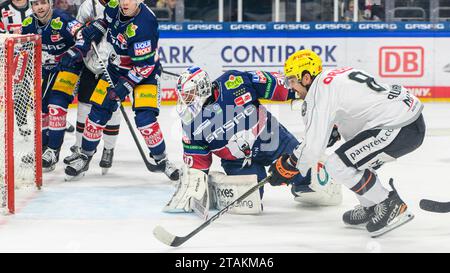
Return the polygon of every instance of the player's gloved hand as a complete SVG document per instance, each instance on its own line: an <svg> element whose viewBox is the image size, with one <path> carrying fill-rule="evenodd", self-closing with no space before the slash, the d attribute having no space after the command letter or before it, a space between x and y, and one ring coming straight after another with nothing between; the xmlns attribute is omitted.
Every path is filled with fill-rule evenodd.
<svg viewBox="0 0 450 273"><path fill-rule="evenodd" d="M81 30L81 32L82 36L86 43L90 45L93 41L98 44L106 33L107 30L107 26L104 20L99 19L92 22Z"/></svg>
<svg viewBox="0 0 450 273"><path fill-rule="evenodd" d="M120 77L117 83L115 88L109 87L108 88L107 93L108 91L108 96L112 99L120 100L121 101L125 100L126 96L133 92L133 91L135 84L131 81L124 77Z"/></svg>
<svg viewBox="0 0 450 273"><path fill-rule="evenodd" d="M73 46L63 54L58 64L59 71L60 69L72 67L77 64L81 62L82 62L84 55L80 49L74 46Z"/></svg>
<svg viewBox="0 0 450 273"><path fill-rule="evenodd" d="M279 158L271 165L269 169L269 173L271 173L271 177L269 179L269 183L273 186L279 186L285 184L287 185L291 183L294 177L300 173L296 166L297 162L297 158L293 155L284 154Z"/></svg>
<svg viewBox="0 0 450 273"><path fill-rule="evenodd" d="M336 125L335 125L331 133L327 146L327 148L332 146L338 141L341 139L341 136Z"/></svg>

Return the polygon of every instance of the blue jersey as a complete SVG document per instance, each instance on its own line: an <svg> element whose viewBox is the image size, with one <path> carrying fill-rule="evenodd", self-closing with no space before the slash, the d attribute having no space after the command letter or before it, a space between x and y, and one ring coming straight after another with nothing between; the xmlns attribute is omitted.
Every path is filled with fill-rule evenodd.
<svg viewBox="0 0 450 273"><path fill-rule="evenodd" d="M51 19L43 26L33 15L25 18L22 24L22 34L37 34L41 35L42 41L43 58L42 59L44 69L51 69L57 64L62 54L75 44L75 40L74 35L76 34L77 30L81 28L82 24L80 23L73 17L60 10L55 9L53 12Z"/></svg>
<svg viewBox="0 0 450 273"><path fill-rule="evenodd" d="M280 74L260 71L250 72L228 71L213 82L214 93L198 115L188 124L183 124L183 136L184 160L187 165L193 168L207 171L212 163L212 153L225 160L238 160L251 158L256 160L265 161L262 157L268 153L261 153L270 147L274 148L278 145L269 145L278 141L279 134L275 134L279 127L278 121L260 104L259 99L265 99L279 101L286 101L295 97L294 93L284 86L284 77Z"/></svg>
<svg viewBox="0 0 450 273"><path fill-rule="evenodd" d="M124 76L136 83L140 83L146 79L153 79L159 71L158 43L159 39L158 23L155 15L146 5L141 3L139 6L140 10L134 17L128 17L125 22L119 10L119 0L111 0L106 7L104 13L104 20L108 26L107 41L113 45L114 52L111 55L109 64L117 68L121 76Z"/></svg>

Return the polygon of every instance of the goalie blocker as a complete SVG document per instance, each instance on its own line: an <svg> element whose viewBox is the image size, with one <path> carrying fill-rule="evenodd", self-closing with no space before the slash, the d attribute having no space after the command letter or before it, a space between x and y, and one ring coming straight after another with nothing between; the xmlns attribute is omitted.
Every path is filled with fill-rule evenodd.
<svg viewBox="0 0 450 273"><path fill-rule="evenodd" d="M174 194L162 211L170 213L189 212L194 212L202 218L207 219L209 208L220 210L224 208L258 183L256 175L239 175L233 176L218 172L212 172L208 175L202 171L184 166L180 177L180 181ZM342 204L342 194L340 184L335 184L320 161L315 167L311 169L309 177L310 181L309 185L305 185L299 186L293 185L291 191L294 196L294 200L301 203L314 206L330 206ZM253 215L259 214L263 211L263 207L260 192L254 192L241 202L236 203L233 208L228 211L231 213Z"/></svg>

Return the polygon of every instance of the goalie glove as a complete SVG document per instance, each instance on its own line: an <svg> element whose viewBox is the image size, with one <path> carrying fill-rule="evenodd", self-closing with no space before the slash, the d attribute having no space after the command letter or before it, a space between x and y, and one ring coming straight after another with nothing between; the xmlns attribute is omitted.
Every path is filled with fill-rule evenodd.
<svg viewBox="0 0 450 273"><path fill-rule="evenodd" d="M169 202L163 209L164 212L172 213L183 212L191 212L194 210L205 219L209 208L208 182L208 176L202 171L184 166L181 173L179 183L176 191Z"/></svg>

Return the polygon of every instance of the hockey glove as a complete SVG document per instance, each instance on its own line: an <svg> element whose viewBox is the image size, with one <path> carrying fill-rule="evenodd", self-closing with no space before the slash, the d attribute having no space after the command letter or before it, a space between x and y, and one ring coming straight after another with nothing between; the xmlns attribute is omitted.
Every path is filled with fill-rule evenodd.
<svg viewBox="0 0 450 273"><path fill-rule="evenodd" d="M86 43L90 45L93 41L97 44L101 41L102 37L106 34L107 29L107 25L103 20L99 19L94 21L90 24L82 29L81 32L82 36Z"/></svg>
<svg viewBox="0 0 450 273"><path fill-rule="evenodd" d="M336 125L335 125L332 130L327 146L327 148L333 146L336 142L340 140L341 138L340 134Z"/></svg>
<svg viewBox="0 0 450 273"><path fill-rule="evenodd" d="M294 177L300 173L298 169L295 167L297 163L297 159L294 154L290 156L288 154L284 154L279 158L270 166L269 171L271 175L269 179L269 183L273 186L287 185L291 183Z"/></svg>
<svg viewBox="0 0 450 273"><path fill-rule="evenodd" d="M73 46L63 54L60 61L58 65L59 71L64 70L64 68L70 68L76 65L77 64L82 62L84 55L80 49L74 46Z"/></svg>
<svg viewBox="0 0 450 273"><path fill-rule="evenodd" d="M107 91L110 98L122 101L125 100L126 96L133 92L135 84L131 81L124 77L120 77L117 83L115 88L110 87L109 86Z"/></svg>

